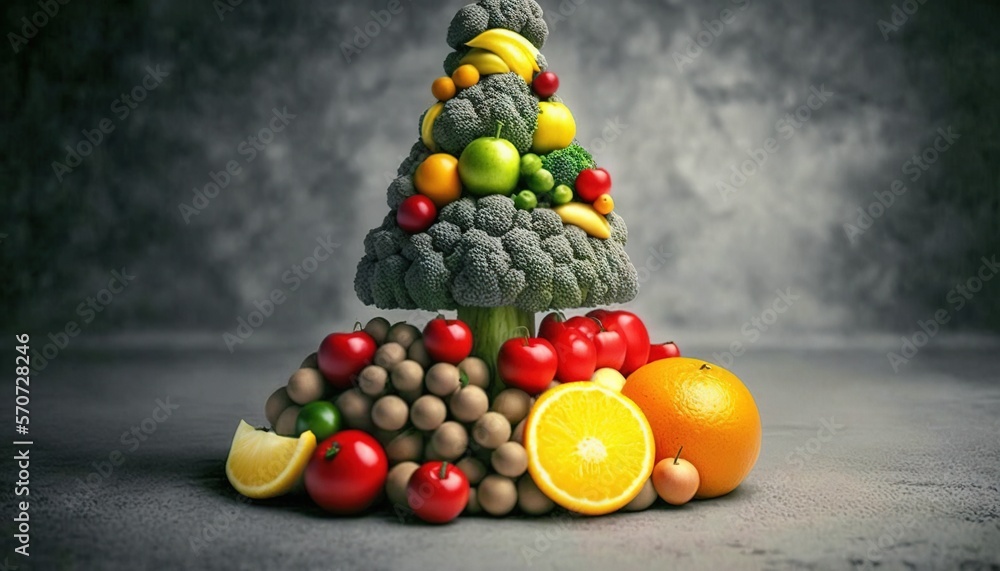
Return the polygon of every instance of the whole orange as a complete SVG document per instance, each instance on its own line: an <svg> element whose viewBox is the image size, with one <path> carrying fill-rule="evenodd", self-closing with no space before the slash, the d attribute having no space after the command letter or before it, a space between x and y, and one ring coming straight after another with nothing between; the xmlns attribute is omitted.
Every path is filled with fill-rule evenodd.
<svg viewBox="0 0 1000 571"><path fill-rule="evenodd" d="M697 468L701 480L695 498L711 498L727 494L736 488L751 471L759 455L762 437L760 416L752 395L739 378L724 368L694 358L678 357L653 362L638 369L629 376L622 393L636 403L646 416L653 431L656 448L656 463L665 458L673 458L683 445L683 456Z"/></svg>
<svg viewBox="0 0 1000 571"><path fill-rule="evenodd" d="M437 153L429 156L419 165L414 174L413 180L417 191L432 200L437 208L441 208L449 203L459 199L461 195L462 188L458 170L458 159L446 153Z"/></svg>

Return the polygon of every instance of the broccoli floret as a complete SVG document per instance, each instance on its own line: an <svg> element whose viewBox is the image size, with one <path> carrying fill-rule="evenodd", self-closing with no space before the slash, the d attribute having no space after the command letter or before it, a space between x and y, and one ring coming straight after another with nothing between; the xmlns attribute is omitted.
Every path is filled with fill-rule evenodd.
<svg viewBox="0 0 1000 571"><path fill-rule="evenodd" d="M550 209L537 208L530 213L515 209L509 197L492 195L478 199L467 197L451 203L440 210L438 221L425 232L409 236L395 225L395 211L386 217L381 226L372 230L365 239L365 255L358 266L354 285L361 301L387 309L417 307L431 311L472 307L514 306L528 313L625 302L636 296L638 285L637 274L624 249L627 231L621 218L615 212L608 215L613 235L607 240L590 237L578 227L564 224Z"/></svg>
<svg viewBox="0 0 1000 571"><path fill-rule="evenodd" d="M446 75L450 77L461 64L461 60L468 54L471 49L463 46L450 53L444 60L443 67Z"/></svg>
<svg viewBox="0 0 1000 571"><path fill-rule="evenodd" d="M582 170L595 167L596 163L590 153L576 142L566 147L542 156L542 167L552 173L556 185L564 185L573 186L577 177Z"/></svg>
<svg viewBox="0 0 1000 571"><path fill-rule="evenodd" d="M387 201L389 208L394 210L398 208L406 198L413 196L416 192L412 176L410 174L399 176L389 185L387 192Z"/></svg>
<svg viewBox="0 0 1000 571"><path fill-rule="evenodd" d="M420 164L432 153L421 140L417 140L411 148L409 156L402 162L397 171L397 176L408 175L412 175ZM423 114L422 113L420 123L422 126Z"/></svg>
<svg viewBox="0 0 1000 571"><path fill-rule="evenodd" d="M453 48L458 49L481 33L492 28L505 28L520 33L539 49L543 47L548 35L548 29L544 22L542 8L533 0L481 0L477 3L466 5L457 12L450 24L447 35L447 43Z"/></svg>
<svg viewBox="0 0 1000 571"><path fill-rule="evenodd" d="M433 137L443 151L459 157L466 146L478 137L495 136L498 122L503 123L501 136L509 141L523 154L530 150L539 112L538 101L523 80L515 73L487 75L475 85L465 89L444 104L443 110L433 124Z"/></svg>

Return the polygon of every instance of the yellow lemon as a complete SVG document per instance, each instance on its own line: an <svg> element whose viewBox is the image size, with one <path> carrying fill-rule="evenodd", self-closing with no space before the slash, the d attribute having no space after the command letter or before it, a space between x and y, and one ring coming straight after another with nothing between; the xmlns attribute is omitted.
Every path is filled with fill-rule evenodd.
<svg viewBox="0 0 1000 571"><path fill-rule="evenodd" d="M569 146L573 141L576 135L576 126L574 117L568 107L559 102L539 102L540 111L536 128L533 136L532 153L543 154Z"/></svg>
<svg viewBox="0 0 1000 571"><path fill-rule="evenodd" d="M317 445L315 437L311 431L307 431L297 438L284 437L269 431L256 429L244 421L241 421L234 436L226 465L226 473L229 481L238 492L251 499L263 499L276 497L287 493L297 484Z"/></svg>

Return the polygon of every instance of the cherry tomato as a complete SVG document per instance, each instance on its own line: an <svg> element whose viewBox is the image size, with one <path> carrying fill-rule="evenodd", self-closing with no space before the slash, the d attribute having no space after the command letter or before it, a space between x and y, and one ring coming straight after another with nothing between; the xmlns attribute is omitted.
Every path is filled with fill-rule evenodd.
<svg viewBox="0 0 1000 571"><path fill-rule="evenodd" d="M558 365L555 378L561 382L585 381L590 379L595 372L597 355L594 343L583 334L575 329L565 327L560 331L556 332L553 337L548 339L554 348L558 359Z"/></svg>
<svg viewBox="0 0 1000 571"><path fill-rule="evenodd" d="M446 320L443 316L439 316L428 322L423 332L424 345L429 356L436 362L446 362L456 365L470 355L473 345L472 331L462 320Z"/></svg>
<svg viewBox="0 0 1000 571"><path fill-rule="evenodd" d="M369 507L379 498L386 481L388 470L388 462L384 450L375 438L361 430L345 430L331 436L318 445L305 470L305 485L307 493L315 503L325 510L340 515L350 515L359 513Z"/></svg>
<svg viewBox="0 0 1000 571"><path fill-rule="evenodd" d="M557 75L553 72L549 71L545 71L536 76L532 83L533 90L540 99L547 99L556 93L559 87L559 80Z"/></svg>
<svg viewBox="0 0 1000 571"><path fill-rule="evenodd" d="M606 330L619 332L624 339L627 347L624 363L619 370L623 375L627 376L647 362L650 347L648 331L642 321L635 314L625 311L609 311L600 309L591 311L587 315L598 319Z"/></svg>
<svg viewBox="0 0 1000 571"><path fill-rule="evenodd" d="M397 223L399 227L407 233L414 234L422 232L428 229L434 222L437 216L437 209L431 199L421 194L416 194L405 199L399 207L397 214Z"/></svg>
<svg viewBox="0 0 1000 571"><path fill-rule="evenodd" d="M566 318L559 312L552 312L543 317L539 325L538 336L547 339L551 340L554 335L557 331L560 331L566 327Z"/></svg>
<svg viewBox="0 0 1000 571"><path fill-rule="evenodd" d="M566 320L566 327L575 329L583 334L594 343L597 354L596 368L611 368L617 370L621 368L625 358L627 346L623 336L619 332L605 330L599 320L589 316L576 316Z"/></svg>
<svg viewBox="0 0 1000 571"><path fill-rule="evenodd" d="M319 370L330 384L339 389L350 388L352 382L355 377L363 368L371 363L377 348L375 340L366 332L359 330L361 323L356 323L354 333L333 333L325 337L317 352Z"/></svg>
<svg viewBox="0 0 1000 571"><path fill-rule="evenodd" d="M558 366L558 360L555 349L551 343L545 339L524 336L512 338L503 343L499 351L497 365L498 373L506 386L520 389L533 396L543 392L549 385L555 377Z"/></svg>
<svg viewBox="0 0 1000 571"><path fill-rule="evenodd" d="M586 169L580 172L575 182L575 191L584 202L593 203L602 195L610 192L612 185L610 174L604 168L596 168L592 169Z"/></svg>
<svg viewBox="0 0 1000 571"><path fill-rule="evenodd" d="M467 506L470 490L468 479L464 473L449 462L432 461L423 464L411 476L407 485L407 503L416 516L429 523L443 524L455 519Z"/></svg>
<svg viewBox="0 0 1000 571"><path fill-rule="evenodd" d="M677 345L673 341L660 344L651 344L650 347L647 363L648 363L667 358L680 357L681 353Z"/></svg>

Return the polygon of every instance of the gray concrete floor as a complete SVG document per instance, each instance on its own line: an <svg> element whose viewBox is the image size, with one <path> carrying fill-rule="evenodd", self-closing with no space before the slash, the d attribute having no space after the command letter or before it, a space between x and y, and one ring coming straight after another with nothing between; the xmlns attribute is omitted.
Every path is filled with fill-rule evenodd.
<svg viewBox="0 0 1000 571"><path fill-rule="evenodd" d="M735 493L720 499L598 518L463 518L446 528L400 523L389 513L346 519L329 518L301 499L243 502L227 484L222 465L239 418L261 423L264 398L296 367L304 352L240 350L235 354L193 350L76 351L61 356L32 383L32 536L30 561L14 554L8 522L3 556L21 569L519 569L826 569L881 568L1000 569L1000 360L995 350L925 349L900 374L894 374L881 350L759 350L740 357L732 367L754 393L764 421L764 447L755 471ZM121 435L151 416L160 398L179 406L163 422L145 421L152 434L143 442L123 441ZM3 520L13 513L12 485L4 484ZM13 482L10 461L4 463L5 482ZM121 452L120 464L108 470L113 452Z"/></svg>

